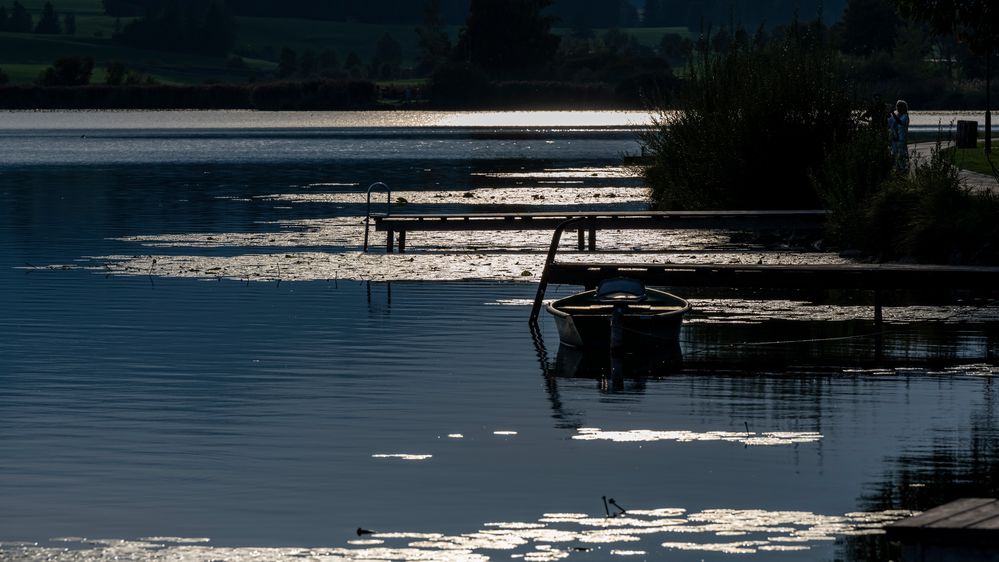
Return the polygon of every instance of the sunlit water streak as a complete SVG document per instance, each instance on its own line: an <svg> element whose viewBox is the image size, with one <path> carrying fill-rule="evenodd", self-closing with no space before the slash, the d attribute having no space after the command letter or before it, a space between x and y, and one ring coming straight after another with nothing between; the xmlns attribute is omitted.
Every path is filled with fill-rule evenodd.
<svg viewBox="0 0 999 562"><path fill-rule="evenodd" d="M207 562L222 559L239 562L299 560L304 559L338 561L384 560L423 561L488 561L500 552L504 558L544 561L562 560L604 551L613 556L646 555L646 550L613 548L636 543L648 544L678 535L699 539L683 541L667 540L659 545L659 549L736 554L809 551L816 543L835 540L839 537L882 534L885 524L913 514L907 511L855 512L836 517L796 511L713 509L688 514L684 508L627 510L603 517L569 513L546 514L535 522L507 522L487 523L477 532L454 535L440 533L374 532L371 539L347 541L349 547L242 548L203 545L208 539L156 537L138 540L63 538L55 541L74 544L72 548L60 548L28 543L0 544L0 555L11 561L44 559L55 562L94 562L125 559L141 562ZM738 541L726 541L726 537L741 537Z"/></svg>
<svg viewBox="0 0 999 562"><path fill-rule="evenodd" d="M758 433L749 431L743 432L722 431L696 432L681 430L656 430L636 429L621 431L610 431L597 428L579 428L572 439L587 441L609 441L621 443L649 443L661 441L672 441L682 443L708 441L719 441L736 443L748 446L768 446L789 445L818 442L822 437L820 433L813 432L768 432Z"/></svg>

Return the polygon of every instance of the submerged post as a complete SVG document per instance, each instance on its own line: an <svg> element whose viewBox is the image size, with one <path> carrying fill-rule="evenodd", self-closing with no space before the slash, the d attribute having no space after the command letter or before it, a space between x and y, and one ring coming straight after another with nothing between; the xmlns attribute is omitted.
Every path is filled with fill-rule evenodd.
<svg viewBox="0 0 999 562"><path fill-rule="evenodd" d="M880 328L882 325L883 320L882 299L882 291L879 289L875 289L874 294L874 317L875 325Z"/></svg>
<svg viewBox="0 0 999 562"><path fill-rule="evenodd" d="M367 252L368 248L369 230L369 226L371 214L371 191L376 188L381 188L385 190L387 195L387 209L384 216L388 216L391 211L391 190L384 182L377 182L370 185L367 191L366 197L367 201L366 206L366 211L364 233L363 251Z"/></svg>
<svg viewBox="0 0 999 562"><path fill-rule="evenodd" d="M991 38L989 41L986 51L986 102L985 125L985 141L984 152L991 155L992 149L992 123L991 100L991 71L992 51Z"/></svg>

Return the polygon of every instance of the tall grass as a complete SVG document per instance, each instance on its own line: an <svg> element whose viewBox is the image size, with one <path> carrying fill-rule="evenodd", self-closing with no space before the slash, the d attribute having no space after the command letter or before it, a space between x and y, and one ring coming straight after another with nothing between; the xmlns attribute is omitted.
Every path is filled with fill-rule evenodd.
<svg viewBox="0 0 999 562"><path fill-rule="evenodd" d="M654 163L644 172L656 206L667 209L714 208L812 208L821 202L810 179L832 147L848 139L856 128L857 104L847 85L837 54L828 44L821 25L796 23L765 41L760 39L735 42L722 53L702 53L689 68L687 86L680 92L678 112L668 107L654 108L654 127L643 140L654 154Z"/></svg>
<svg viewBox="0 0 999 562"><path fill-rule="evenodd" d="M878 194L887 180L891 177L895 165L889 150L885 128L877 127L857 128L850 141L831 147L821 166L812 177L813 184L824 206L829 212L827 231L830 240L843 247L858 249L865 246L869 233L868 209L874 196Z"/></svg>
<svg viewBox="0 0 999 562"><path fill-rule="evenodd" d="M911 174L894 174L885 146L883 131L872 131L856 136L854 141L832 152L815 180L817 188L831 213L827 231L831 242L840 247L854 249L879 261L906 261L953 264L999 264L999 198L988 192L973 192L963 184L952 151L935 149L929 159L913 160Z"/></svg>
<svg viewBox="0 0 999 562"><path fill-rule="evenodd" d="M883 260L908 260L931 263L999 265L999 198L990 192L973 192L963 184L953 160L953 155L937 148L928 160L914 162L912 174L891 177L870 199L869 208L864 216L867 224L865 242L865 251Z"/></svg>

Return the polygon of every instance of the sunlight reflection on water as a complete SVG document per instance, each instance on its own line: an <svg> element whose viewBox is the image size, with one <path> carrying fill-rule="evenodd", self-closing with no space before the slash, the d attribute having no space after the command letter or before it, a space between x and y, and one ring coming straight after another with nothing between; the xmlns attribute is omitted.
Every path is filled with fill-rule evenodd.
<svg viewBox="0 0 999 562"><path fill-rule="evenodd" d="M226 110L212 111L87 111L61 111L0 111L0 130L77 129L256 129L357 128L399 127L408 128L439 127L606 127L643 126L649 123L649 113L638 111L479 111L466 112L446 111L347 111L336 112Z"/></svg>
<svg viewBox="0 0 999 562"><path fill-rule="evenodd" d="M663 431L639 429L622 431L609 431L598 428L579 428L572 439L587 441L609 441L623 443L671 441L682 443L700 441L720 441L737 443L749 446L766 446L789 445L804 443L813 443L822 439L822 435L815 432L736 432L724 431L698 432L683 430Z"/></svg>
<svg viewBox="0 0 999 562"><path fill-rule="evenodd" d="M53 562L90 562L124 559L140 562L207 562L222 559L241 562L300 560L304 558L319 560L487 561L491 552L505 551L507 557L529 560L560 560L591 551L607 549L612 556L634 556L646 554L647 550L611 548L618 545L641 543L648 548L658 541L660 549L737 554L809 550L812 545L845 536L883 534L883 525L914 514L909 511L854 512L839 516L821 515L803 511L776 511L748 509L712 509L691 513L681 508L630 509L606 517L567 513L549 513L535 521L486 523L480 531L456 535L406 532L374 532L370 539L345 541L351 547L279 548L245 548L201 545L208 539L157 537L135 540L64 538L58 541L77 544L68 549L31 544L0 543L0 556L11 561L46 559ZM698 538L685 541L662 540L675 535ZM745 537L737 542L718 540L734 536Z"/></svg>

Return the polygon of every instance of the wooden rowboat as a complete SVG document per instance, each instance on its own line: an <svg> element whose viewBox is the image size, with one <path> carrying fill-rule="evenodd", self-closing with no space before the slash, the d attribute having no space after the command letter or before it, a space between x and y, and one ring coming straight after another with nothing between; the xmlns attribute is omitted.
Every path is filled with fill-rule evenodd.
<svg viewBox="0 0 999 562"><path fill-rule="evenodd" d="M692 308L686 300L666 292L654 289L647 289L640 281L626 278L615 278L602 281L597 289L582 292L550 303L546 308L555 318L561 342L566 345L580 348L634 351L676 344L684 316Z"/></svg>

